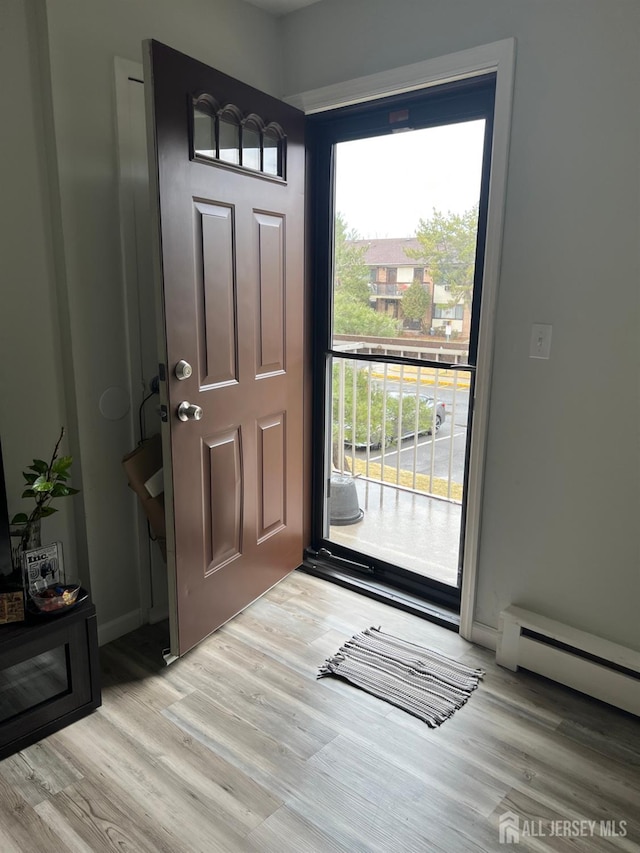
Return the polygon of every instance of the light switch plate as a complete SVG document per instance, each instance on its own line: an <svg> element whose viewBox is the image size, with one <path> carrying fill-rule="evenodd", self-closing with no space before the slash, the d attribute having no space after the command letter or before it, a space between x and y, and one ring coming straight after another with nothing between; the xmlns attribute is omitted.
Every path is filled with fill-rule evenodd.
<svg viewBox="0 0 640 853"><path fill-rule="evenodd" d="M530 348L530 358L549 359L550 354L552 331L552 326L543 324L533 324L532 329Z"/></svg>

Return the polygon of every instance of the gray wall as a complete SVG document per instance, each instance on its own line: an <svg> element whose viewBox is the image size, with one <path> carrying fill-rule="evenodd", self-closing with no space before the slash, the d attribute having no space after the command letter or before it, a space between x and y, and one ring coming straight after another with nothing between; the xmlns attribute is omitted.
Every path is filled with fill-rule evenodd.
<svg viewBox="0 0 640 853"><path fill-rule="evenodd" d="M637 102L640 79L640 32L638 3L614 0L326 0L284 18L284 92L291 94L515 36L518 42L503 258L498 303L476 619L495 628L500 609L513 602L635 648L640 648L639 456L639 187L640 129ZM553 350L549 362L528 359L531 323L553 323Z"/></svg>
<svg viewBox="0 0 640 853"><path fill-rule="evenodd" d="M45 148L42 144L46 129L45 100L40 89L40 56L37 47L33 9L21 0L0 0L0 113L2 117L0 169L2 200L0 207L0 254L1 276L0 331L0 426L10 515L33 509L33 501L21 500L24 483L21 472L34 457L50 458L62 424L68 424L60 342L61 326L54 271L53 230L51 226L49 180ZM72 503L59 502L60 512L43 522L42 535L46 541L63 540L68 564L74 567L76 558ZM73 466L74 482L78 482L79 466ZM69 443L65 440L64 451L68 453Z"/></svg>

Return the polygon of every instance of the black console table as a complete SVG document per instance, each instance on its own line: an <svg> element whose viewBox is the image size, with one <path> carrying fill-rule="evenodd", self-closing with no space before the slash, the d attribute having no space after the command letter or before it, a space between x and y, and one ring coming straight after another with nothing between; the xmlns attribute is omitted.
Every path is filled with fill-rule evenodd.
<svg viewBox="0 0 640 853"><path fill-rule="evenodd" d="M88 598L68 612L51 616L30 614L25 622L0 626L0 760L10 755L88 714L101 704L96 614L94 606Z"/></svg>

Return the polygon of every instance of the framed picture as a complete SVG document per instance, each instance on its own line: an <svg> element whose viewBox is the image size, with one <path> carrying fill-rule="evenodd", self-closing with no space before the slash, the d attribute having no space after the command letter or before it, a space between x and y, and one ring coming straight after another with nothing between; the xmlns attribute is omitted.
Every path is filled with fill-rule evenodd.
<svg viewBox="0 0 640 853"><path fill-rule="evenodd" d="M40 592L54 584L64 582L64 576L62 554L62 543L58 542L44 546L23 551L24 584L27 591Z"/></svg>
<svg viewBox="0 0 640 853"><path fill-rule="evenodd" d="M25 616L24 599L24 593L22 590L16 591L3 591L0 591L0 625L24 620Z"/></svg>

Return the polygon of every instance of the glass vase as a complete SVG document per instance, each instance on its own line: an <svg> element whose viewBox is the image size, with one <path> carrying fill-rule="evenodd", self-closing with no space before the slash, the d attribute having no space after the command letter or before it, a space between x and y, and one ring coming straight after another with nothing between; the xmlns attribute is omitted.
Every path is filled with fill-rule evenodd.
<svg viewBox="0 0 640 853"><path fill-rule="evenodd" d="M21 579L23 570L22 563L22 555L24 551L41 546L41 520L39 519L30 524L24 523L10 523L11 550L13 570L16 575Z"/></svg>

